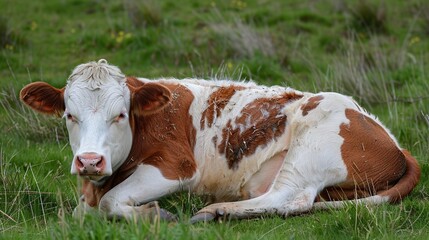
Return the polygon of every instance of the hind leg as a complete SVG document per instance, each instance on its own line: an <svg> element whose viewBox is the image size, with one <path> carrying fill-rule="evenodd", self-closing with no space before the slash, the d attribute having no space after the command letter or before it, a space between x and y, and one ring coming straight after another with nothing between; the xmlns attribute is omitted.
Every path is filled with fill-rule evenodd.
<svg viewBox="0 0 429 240"><path fill-rule="evenodd" d="M296 214L309 211L312 207L315 198L318 192L313 189L307 188L294 193L292 199L287 200L287 193L278 192L276 193L268 193L253 199L235 202L218 203L210 205L202 209L195 215L191 218L191 222L194 223L200 221L208 221L221 218L232 219L240 219L253 218L265 215L275 215L286 216L292 214Z"/></svg>
<svg viewBox="0 0 429 240"><path fill-rule="evenodd" d="M206 221L218 218L252 218L267 214L274 214L284 216L306 212L312 209L315 198L320 191L327 186L342 180L346 178L347 172L344 166L336 163L342 159L338 155L328 152L334 148L324 148L330 150L322 151L317 148L308 149L307 145L300 142L295 146L291 147L286 155L285 160L269 191L258 197L244 201L220 203L210 205L200 210L191 220L191 222Z"/></svg>

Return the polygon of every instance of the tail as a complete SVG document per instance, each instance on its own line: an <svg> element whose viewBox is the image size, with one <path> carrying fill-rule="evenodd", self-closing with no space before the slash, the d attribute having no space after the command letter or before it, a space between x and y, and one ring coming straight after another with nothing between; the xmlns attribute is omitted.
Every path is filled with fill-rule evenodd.
<svg viewBox="0 0 429 240"><path fill-rule="evenodd" d="M421 173L421 171L417 161L407 150L403 149L402 151L405 157L407 167L407 171L402 177L394 186L389 189L379 193L376 195L388 197L388 201L394 203L400 201L412 191L419 181Z"/></svg>
<svg viewBox="0 0 429 240"><path fill-rule="evenodd" d="M315 210L321 209L342 208L347 204L353 203L360 204L378 205L383 203L388 202L394 203L399 202L411 192L418 183L420 178L421 172L420 168L417 161L407 150L403 149L402 152L404 154L406 163L407 169L405 173L397 183L392 187L388 189L378 193L376 195L364 198L352 200L337 201L317 202L314 203L313 208Z"/></svg>

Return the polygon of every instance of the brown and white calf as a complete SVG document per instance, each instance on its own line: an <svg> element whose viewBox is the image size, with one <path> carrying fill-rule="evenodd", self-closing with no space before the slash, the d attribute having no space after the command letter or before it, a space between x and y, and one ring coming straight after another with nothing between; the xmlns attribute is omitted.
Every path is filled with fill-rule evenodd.
<svg viewBox="0 0 429 240"><path fill-rule="evenodd" d="M109 215L129 218L136 214L144 214L145 208L144 204L179 190L189 190L198 194L209 195L216 203L203 208L193 217L192 221L211 219L221 216L240 218L254 217L263 214L278 214L284 216L303 212L320 207L339 206L350 200L372 204L388 202L397 202L409 194L419 181L420 171L417 161L405 150L400 147L395 139L384 126L349 97L334 93L308 93L278 86L267 87L248 82L162 79L150 80L142 78L126 77L118 68L101 60L79 65L74 69L64 88L58 89L42 82L31 83L21 90L21 99L32 108L42 113L63 115L66 120L70 142L74 155L71 166L71 173L83 176L82 201L76 209L97 208Z"/></svg>

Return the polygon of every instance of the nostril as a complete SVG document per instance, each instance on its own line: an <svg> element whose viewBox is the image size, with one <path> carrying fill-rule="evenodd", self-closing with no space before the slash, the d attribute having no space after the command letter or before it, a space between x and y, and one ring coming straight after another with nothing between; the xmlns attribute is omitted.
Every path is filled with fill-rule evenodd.
<svg viewBox="0 0 429 240"><path fill-rule="evenodd" d="M103 166L103 158L101 158L97 161L96 166L98 168L104 167Z"/></svg>
<svg viewBox="0 0 429 240"><path fill-rule="evenodd" d="M82 162L80 157L77 157L75 162L77 167L79 168L83 168L84 166L83 162Z"/></svg>

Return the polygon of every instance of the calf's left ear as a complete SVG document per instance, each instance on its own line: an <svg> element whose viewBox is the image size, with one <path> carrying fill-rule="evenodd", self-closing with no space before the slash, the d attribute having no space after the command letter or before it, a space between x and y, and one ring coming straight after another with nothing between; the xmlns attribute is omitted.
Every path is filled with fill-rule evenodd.
<svg viewBox="0 0 429 240"><path fill-rule="evenodd" d="M131 103L133 111L139 115L143 116L152 114L157 112L165 107L171 99L171 92L165 87L159 84L155 83L147 83L142 86L135 88L130 88L132 95L131 99L132 103Z"/></svg>
<svg viewBox="0 0 429 240"><path fill-rule="evenodd" d="M65 109L64 96L64 88L58 89L44 82L35 82L27 85L20 91L20 99L26 104L35 110L47 114L54 114L60 116Z"/></svg>

